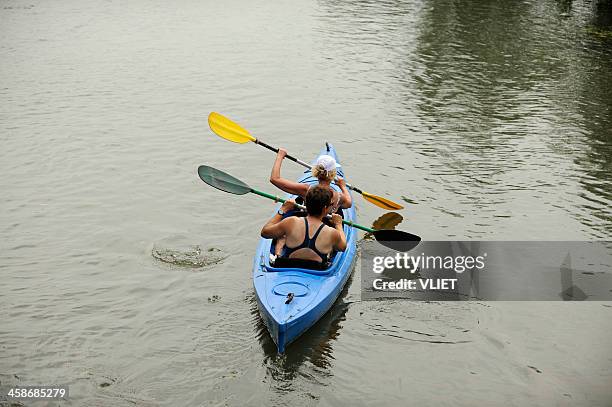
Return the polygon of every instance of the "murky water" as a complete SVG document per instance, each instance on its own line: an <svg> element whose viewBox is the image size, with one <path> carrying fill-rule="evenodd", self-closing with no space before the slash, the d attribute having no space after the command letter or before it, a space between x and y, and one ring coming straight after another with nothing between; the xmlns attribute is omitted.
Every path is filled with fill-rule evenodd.
<svg viewBox="0 0 612 407"><path fill-rule="evenodd" d="M366 190L405 202L398 227L429 239L609 239L612 233L612 6L606 1L322 1L292 2L30 1L0 1L0 188L0 382L15 384L70 383L70 405L367 405L384 401L391 405L608 405L612 397L612 308L609 304L360 302L359 279L355 276L331 312L283 356L279 356L258 318L249 269L260 226L271 213L271 203L253 196L231 196L204 186L194 172L203 163L228 171L256 188L273 191L267 179L274 155L259 147L225 142L209 132L205 118L211 110L224 113L270 144L281 145L302 159L311 159L326 139L336 144L349 179ZM214 247L223 259L197 268L160 261L151 255L155 248L173 250L176 235L187 256ZM359 221L369 225L383 213L356 197ZM283 172L292 179L302 170L288 161Z"/></svg>

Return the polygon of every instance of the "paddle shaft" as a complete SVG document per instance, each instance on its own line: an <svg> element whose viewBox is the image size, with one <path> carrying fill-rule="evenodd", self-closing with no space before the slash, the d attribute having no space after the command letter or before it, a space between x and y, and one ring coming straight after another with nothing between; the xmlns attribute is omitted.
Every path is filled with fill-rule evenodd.
<svg viewBox="0 0 612 407"><path fill-rule="evenodd" d="M284 203L286 200L277 196L261 191L256 190L251 188L251 192L260 196L265 197L274 201ZM354 223L343 219L342 222L343 224L368 232L373 233L377 230L371 228ZM296 203L295 205L300 209L305 209L305 206ZM329 215L326 217L331 218L331 216Z"/></svg>
<svg viewBox="0 0 612 407"><path fill-rule="evenodd" d="M299 159L288 154L285 157L288 159L293 161L301 165L306 168L311 169L312 167L311 165ZM279 149L269 145L263 142L258 139L257 138L254 142L274 152L278 153ZM353 186L349 184L346 184L347 188L348 188L355 191L356 192L361 194L363 191L358 188Z"/></svg>

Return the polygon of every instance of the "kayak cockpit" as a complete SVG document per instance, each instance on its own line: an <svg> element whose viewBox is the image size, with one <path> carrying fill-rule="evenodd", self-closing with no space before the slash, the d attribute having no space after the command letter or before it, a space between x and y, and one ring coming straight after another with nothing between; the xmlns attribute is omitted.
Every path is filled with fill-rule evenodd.
<svg viewBox="0 0 612 407"><path fill-rule="evenodd" d="M338 252L333 252L330 257L327 267L323 268L315 261L291 258L277 258L274 263L270 263L270 257L263 259L262 270L269 272L277 272L298 271L310 274L319 275L325 275L332 274L337 268L339 260ZM275 241L271 241L269 252L272 254L275 250Z"/></svg>
<svg viewBox="0 0 612 407"><path fill-rule="evenodd" d="M265 270L271 272L296 271L302 271L310 274L325 275L333 273L338 261L334 261L340 256L337 256L338 252L334 251L330 254L329 259L326 264L322 264L316 261L296 258L279 257L272 261L269 258L275 258L277 239L273 239L270 244L269 251L270 255L264 266ZM302 211L296 211L290 216L302 217L306 216L306 213ZM337 213L344 217L343 209L339 209ZM345 232L352 232L349 228L345 228ZM331 226L326 219L324 221L327 225Z"/></svg>

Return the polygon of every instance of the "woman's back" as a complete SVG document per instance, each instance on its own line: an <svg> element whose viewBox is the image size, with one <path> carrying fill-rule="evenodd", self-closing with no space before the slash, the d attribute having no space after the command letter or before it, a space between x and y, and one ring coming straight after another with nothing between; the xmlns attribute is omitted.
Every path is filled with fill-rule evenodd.
<svg viewBox="0 0 612 407"><path fill-rule="evenodd" d="M326 225L320 220L309 216L305 217L292 217L289 234L288 232L286 236L285 247L283 257L296 258L321 262L327 262L329 256L333 250L334 236L334 229Z"/></svg>

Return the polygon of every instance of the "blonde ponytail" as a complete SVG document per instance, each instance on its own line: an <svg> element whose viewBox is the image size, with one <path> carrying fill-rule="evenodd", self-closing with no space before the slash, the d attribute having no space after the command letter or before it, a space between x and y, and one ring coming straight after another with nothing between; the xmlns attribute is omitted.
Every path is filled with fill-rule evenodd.
<svg viewBox="0 0 612 407"><path fill-rule="evenodd" d="M333 181L336 177L337 173L336 169L335 169L328 171L322 166L324 165L316 165L312 167L312 175L319 180Z"/></svg>

